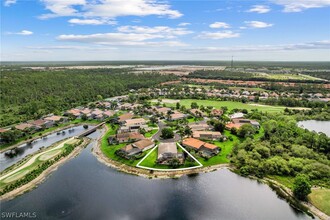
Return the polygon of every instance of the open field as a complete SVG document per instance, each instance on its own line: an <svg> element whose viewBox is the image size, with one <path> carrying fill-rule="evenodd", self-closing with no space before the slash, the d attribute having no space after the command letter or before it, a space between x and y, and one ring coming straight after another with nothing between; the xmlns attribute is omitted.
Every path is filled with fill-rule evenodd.
<svg viewBox="0 0 330 220"><path fill-rule="evenodd" d="M229 87L229 89L234 90L239 90L243 89L249 91L256 92L260 92L267 91L267 90L257 87L240 87L232 86L234 87Z"/></svg>
<svg viewBox="0 0 330 220"><path fill-rule="evenodd" d="M220 108L224 106L225 106L230 110L237 108L238 109L245 109L249 110L258 109L259 111L268 112L281 112L287 107L279 106L273 106L261 105L255 106L248 104L239 102L229 101L223 101L205 100L185 99L181 100L180 99L180 104L185 106L186 108L190 108L192 102L196 102L200 107L200 105L207 106L212 106L219 109ZM173 107L176 105L174 104L165 104L168 106Z"/></svg>
<svg viewBox="0 0 330 220"><path fill-rule="evenodd" d="M308 197L311 203L319 209L328 215L330 215L330 189L322 189L318 188L316 189L312 189L312 192Z"/></svg>
<svg viewBox="0 0 330 220"><path fill-rule="evenodd" d="M4 187L6 184L14 181L19 179L23 177L27 174L36 169L41 164L45 161L55 157L56 156L62 152L63 152L68 143L73 144L77 143L80 140L74 139L73 137L71 138L61 142L57 145L46 150L36 154L33 156L28 160L20 165L5 173L0 177L0 188Z"/></svg>

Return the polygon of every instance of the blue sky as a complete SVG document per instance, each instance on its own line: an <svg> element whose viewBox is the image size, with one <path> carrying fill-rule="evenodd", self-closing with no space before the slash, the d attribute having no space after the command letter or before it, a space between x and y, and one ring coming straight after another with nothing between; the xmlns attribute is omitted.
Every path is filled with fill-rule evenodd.
<svg viewBox="0 0 330 220"><path fill-rule="evenodd" d="M227 60L234 56L236 60L249 60L310 61L330 61L330 0L288 0L242 1L236 0L228 1L214 0L210 1L184 0L168 1L144 0L3 0L1 6L1 61L52 61L75 60Z"/></svg>

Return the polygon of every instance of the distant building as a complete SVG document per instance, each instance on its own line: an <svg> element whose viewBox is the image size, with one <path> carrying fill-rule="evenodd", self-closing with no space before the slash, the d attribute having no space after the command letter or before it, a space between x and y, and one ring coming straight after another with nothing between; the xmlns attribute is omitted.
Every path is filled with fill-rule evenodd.
<svg viewBox="0 0 330 220"><path fill-rule="evenodd" d="M192 131L201 131L210 130L211 128L210 124L209 126L205 121L199 121L201 122L189 123L188 127L189 126Z"/></svg>
<svg viewBox="0 0 330 220"><path fill-rule="evenodd" d="M113 144L114 140L115 141L119 143L127 142L136 141L140 140L145 139L143 135L139 133L135 132L127 132L125 133L119 133L113 136L112 135L110 140L110 137L108 140L109 144Z"/></svg>
<svg viewBox="0 0 330 220"><path fill-rule="evenodd" d="M211 140L216 140L220 139L222 135L221 134L220 132L214 131L193 131L193 137L198 139Z"/></svg>
<svg viewBox="0 0 330 220"><path fill-rule="evenodd" d="M210 114L211 116L218 117L222 115L223 114L223 110L219 109L213 109Z"/></svg>
<svg viewBox="0 0 330 220"><path fill-rule="evenodd" d="M240 113L235 113L229 116L230 118L231 119L244 118L244 114L239 112Z"/></svg>

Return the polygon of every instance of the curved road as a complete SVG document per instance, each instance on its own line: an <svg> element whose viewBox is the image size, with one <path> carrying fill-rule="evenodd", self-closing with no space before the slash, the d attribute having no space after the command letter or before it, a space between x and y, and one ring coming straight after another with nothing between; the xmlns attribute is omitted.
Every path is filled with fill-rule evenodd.
<svg viewBox="0 0 330 220"><path fill-rule="evenodd" d="M161 136L161 130L166 127L168 127L163 121L159 121L158 124L159 129L157 133L152 136L152 139L157 140L164 143L174 142L178 142L180 140L180 136L176 133L174 131L174 138L170 139L163 139L159 136Z"/></svg>

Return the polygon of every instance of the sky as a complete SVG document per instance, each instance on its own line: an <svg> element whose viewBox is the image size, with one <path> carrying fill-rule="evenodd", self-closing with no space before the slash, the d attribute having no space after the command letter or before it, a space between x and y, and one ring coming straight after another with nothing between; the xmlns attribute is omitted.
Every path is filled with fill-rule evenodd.
<svg viewBox="0 0 330 220"><path fill-rule="evenodd" d="M101 60L230 60L233 55L235 60L268 61L330 61L330 0L266 0L262 1L242 0L174 0L50 0L1 0L1 61L78 61Z"/></svg>

